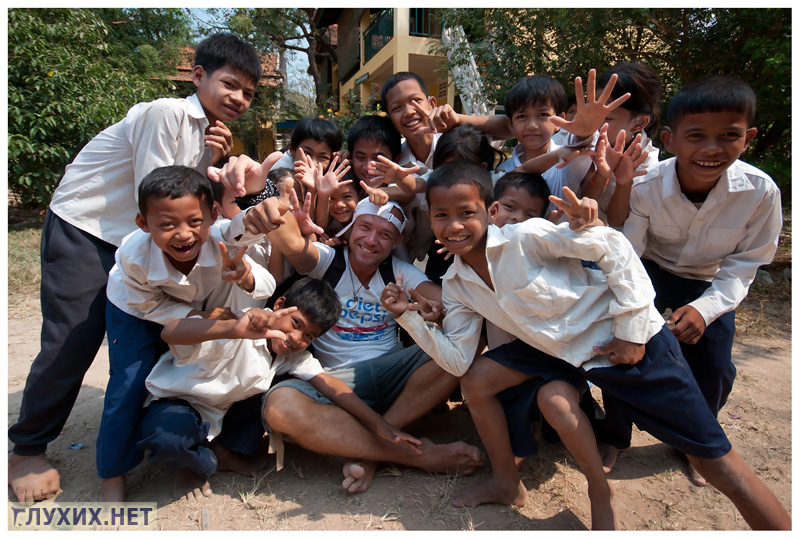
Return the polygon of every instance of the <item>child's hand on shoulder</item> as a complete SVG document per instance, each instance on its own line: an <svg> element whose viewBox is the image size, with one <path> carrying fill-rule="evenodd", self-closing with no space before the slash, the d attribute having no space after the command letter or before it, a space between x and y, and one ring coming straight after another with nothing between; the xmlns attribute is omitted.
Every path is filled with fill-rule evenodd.
<svg viewBox="0 0 800 539"><path fill-rule="evenodd" d="M672 332L680 342L684 342L688 344L695 344L703 336L706 326L705 319L695 308L689 305L684 305L673 312L666 321Z"/></svg>
<svg viewBox="0 0 800 539"><path fill-rule="evenodd" d="M611 342L604 346L596 346L592 349L599 355L609 355L609 359L612 363L633 365L639 362L644 357L645 349L645 345L630 342L614 337Z"/></svg>
<svg viewBox="0 0 800 539"><path fill-rule="evenodd" d="M381 304L387 311L391 312L396 316L400 316L408 309L409 305L407 294L403 286L403 275L399 273L396 277L396 283L388 283L381 294Z"/></svg>

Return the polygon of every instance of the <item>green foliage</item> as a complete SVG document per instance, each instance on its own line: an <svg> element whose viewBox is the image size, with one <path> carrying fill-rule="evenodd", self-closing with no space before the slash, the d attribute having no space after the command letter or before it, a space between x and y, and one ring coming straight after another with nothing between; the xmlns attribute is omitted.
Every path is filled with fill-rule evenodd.
<svg viewBox="0 0 800 539"><path fill-rule="evenodd" d="M344 99L345 107L341 110L335 110L338 105L336 98L330 98L326 104L324 109L319 110L319 114L332 120L339 125L345 135L354 122L363 116L370 115L382 114L380 100L379 87L373 83L370 95L365 105L352 89L348 91Z"/></svg>
<svg viewBox="0 0 800 539"><path fill-rule="evenodd" d="M11 9L8 14L8 75L9 189L23 204L43 206L47 204L67 165L93 136L106 127L121 119L132 105L166 95L162 85L144 76L114 67L128 64L112 54L116 49L108 27L94 11L83 9Z"/></svg>
<svg viewBox="0 0 800 539"><path fill-rule="evenodd" d="M790 188L791 126L791 9L733 9L711 8L671 9L664 8L642 9L545 9L474 8L444 10L445 26L463 25L480 70L485 92L490 100L501 103L512 82L530 74L540 73L549 74L563 83L569 93L574 87L574 76L584 77L591 67L601 72L619 61L640 61L649 65L661 76L664 87L662 112L679 88L691 80L713 73L731 73L750 83L757 95L758 107L756 122L759 132L753 149L745 158L770 173L787 194ZM467 62L463 50L453 63Z"/></svg>

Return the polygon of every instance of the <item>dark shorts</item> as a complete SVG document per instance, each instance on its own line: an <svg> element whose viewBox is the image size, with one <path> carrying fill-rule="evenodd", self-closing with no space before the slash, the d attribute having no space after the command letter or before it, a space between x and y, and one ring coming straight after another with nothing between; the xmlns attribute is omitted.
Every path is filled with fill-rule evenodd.
<svg viewBox="0 0 800 539"><path fill-rule="evenodd" d="M360 362L350 367L337 369L325 369L325 373L340 379L348 385L356 395L379 414L385 413L391 406L405 387L412 374L421 366L432 359L416 345L405 348L399 344L395 348L383 355L376 358ZM294 378L290 378L272 386L264 396L264 403L271 392L281 387L290 387L297 390L322 404L333 404L330 400L320 393L308 382ZM265 427L268 433L269 428L265 423Z"/></svg>
<svg viewBox="0 0 800 539"><path fill-rule="evenodd" d="M535 436L535 424L540 422L544 439L551 443L559 443L559 437L546 422L542 416L537 403L538 391L545 384L558 380L566 382L576 388L581 396L581 407L590 418L594 417L595 411L586 380L577 372L562 361L545 364L532 363L530 359L533 355L542 353L529 345L517 339L486 352L484 356L500 364L527 375L536 377L521 384L506 389L497 395L505 414L508 425L509 437L514 455L518 457L527 457L538 453L538 443Z"/></svg>

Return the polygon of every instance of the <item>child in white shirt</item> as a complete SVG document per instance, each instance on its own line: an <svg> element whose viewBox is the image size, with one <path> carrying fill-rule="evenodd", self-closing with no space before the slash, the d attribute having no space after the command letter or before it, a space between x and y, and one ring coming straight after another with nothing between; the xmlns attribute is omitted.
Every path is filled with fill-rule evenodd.
<svg viewBox="0 0 800 539"><path fill-rule="evenodd" d="M356 396L344 382L323 372L321 365L306 349L311 342L324 333L338 320L341 308L337 295L329 284L306 277L294 284L275 304L275 313L252 308L241 314L238 320L209 320L197 317L174 320L165 326L162 336L170 345L170 351L163 355L147 379L147 387L153 398L144 412L139 449L150 451L150 462L179 470L179 493L188 497L207 496L212 493L207 479L217 468L228 469L232 460L237 458L231 451L253 455L264 432L259 405L257 417L248 417L242 434L229 432L225 442L206 447L205 442L225 434L223 419L230 406L267 392L275 375L291 374L310 383L314 388L370 427L379 437L418 448L420 441L394 428Z"/></svg>

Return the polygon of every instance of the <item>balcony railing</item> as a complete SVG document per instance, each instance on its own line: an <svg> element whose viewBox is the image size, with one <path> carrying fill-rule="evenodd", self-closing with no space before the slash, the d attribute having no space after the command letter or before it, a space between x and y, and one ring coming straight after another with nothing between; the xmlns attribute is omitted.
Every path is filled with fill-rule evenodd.
<svg viewBox="0 0 800 539"><path fill-rule="evenodd" d="M434 8L409 8L410 25L409 32L410 36L433 37L441 37L443 24L438 9Z"/></svg>
<svg viewBox="0 0 800 539"><path fill-rule="evenodd" d="M368 61L390 41L394 36L393 25L394 13L394 9L387 9L380 13L378 17L369 27L364 33L364 63Z"/></svg>

